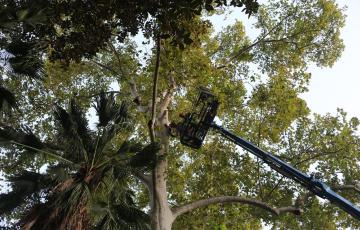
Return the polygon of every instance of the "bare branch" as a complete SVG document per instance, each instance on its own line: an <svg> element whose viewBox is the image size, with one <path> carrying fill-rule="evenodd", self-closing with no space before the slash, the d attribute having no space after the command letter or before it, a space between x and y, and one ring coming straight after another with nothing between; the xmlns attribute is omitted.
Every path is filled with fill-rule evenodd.
<svg viewBox="0 0 360 230"><path fill-rule="evenodd" d="M195 209L207 206L212 204L235 203L241 203L255 206L263 209L277 216L284 213L288 212L292 213L296 215L300 215L303 211L299 208L290 206L288 207L273 208L270 205L260 201L252 199L244 198L236 196L221 196L217 197L214 197L196 201L182 206L173 208L172 211L175 219L178 216L191 211Z"/></svg>
<svg viewBox="0 0 360 230"><path fill-rule="evenodd" d="M340 185L332 186L332 188L334 191L345 190L353 190L360 194L360 186L359 186L355 184L351 185Z"/></svg>
<svg viewBox="0 0 360 230"><path fill-rule="evenodd" d="M134 79L134 74L126 73L125 74L125 70L122 67L121 59L118 52L116 50L115 46L111 43L109 43L111 50L115 56L118 63L121 74L126 77L126 76L130 76L129 83L130 87L130 91L133 98L134 98L133 101L137 106L137 110L140 112L147 112L149 108L148 106L142 106L141 103L141 98L139 93L138 92L135 80ZM105 66L104 68L110 68L106 66Z"/></svg>
<svg viewBox="0 0 360 230"><path fill-rule="evenodd" d="M164 98L161 103L159 107L160 113L159 111L159 116L163 116L165 111L167 110L170 102L171 102L173 94L174 89L175 91L176 86L175 81L172 75L170 73L169 78L169 88L166 92Z"/></svg>
<svg viewBox="0 0 360 230"><path fill-rule="evenodd" d="M140 106L141 102L141 98L138 92L137 87L135 81L133 77L132 76L129 82L131 93L132 97L133 95L134 100L133 100L136 105Z"/></svg>
<svg viewBox="0 0 360 230"><path fill-rule="evenodd" d="M110 42L109 45L116 58L119 65L120 70L124 77L126 77L126 76L123 69L122 68L121 58L120 57L117 51L116 50L115 46Z"/></svg>
<svg viewBox="0 0 360 230"><path fill-rule="evenodd" d="M137 178L149 188L153 185L152 184L151 177L148 175L146 175L140 172L136 171L132 171L132 174Z"/></svg>
<svg viewBox="0 0 360 230"><path fill-rule="evenodd" d="M116 75L120 75L117 71L109 66L106 65L101 63L94 60L91 60L89 61L99 66L104 69L109 71Z"/></svg>
<svg viewBox="0 0 360 230"><path fill-rule="evenodd" d="M151 119L149 125L150 136L151 142L154 142L155 140L155 134L154 130L156 118L156 111L157 91L158 75L160 63L160 53L161 43L159 35L157 38L156 45L156 61L154 75L153 83L152 102L152 106Z"/></svg>

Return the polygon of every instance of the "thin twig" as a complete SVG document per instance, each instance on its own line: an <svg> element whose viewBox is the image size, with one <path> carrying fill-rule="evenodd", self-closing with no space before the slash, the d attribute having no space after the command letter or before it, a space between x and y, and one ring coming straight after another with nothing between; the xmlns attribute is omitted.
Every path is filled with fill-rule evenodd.
<svg viewBox="0 0 360 230"><path fill-rule="evenodd" d="M80 95L76 97L83 98L91 98L96 97L102 94L120 94L123 92L117 91L105 91L107 92L102 92L93 94L86 96L84 96Z"/></svg>
<svg viewBox="0 0 360 230"><path fill-rule="evenodd" d="M91 62L99 66L104 69L109 71L115 74L116 75L120 75L117 71L110 67L106 65L101 63L94 60L90 60Z"/></svg>
<svg viewBox="0 0 360 230"><path fill-rule="evenodd" d="M125 73L122 67L122 64L121 59L118 52L116 50L115 46L110 42L109 44L111 49L115 56L119 65L119 68L123 76L126 77Z"/></svg>

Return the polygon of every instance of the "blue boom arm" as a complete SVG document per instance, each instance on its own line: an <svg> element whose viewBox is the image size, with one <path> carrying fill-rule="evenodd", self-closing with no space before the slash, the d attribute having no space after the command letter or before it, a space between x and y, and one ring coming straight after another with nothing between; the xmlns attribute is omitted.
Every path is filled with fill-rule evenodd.
<svg viewBox="0 0 360 230"><path fill-rule="evenodd" d="M358 220L360 220L360 208L353 204L349 201L336 193L328 186L326 184L312 176L309 176L276 157L264 151L250 142L230 132L213 122L216 115L219 103L216 97L208 89L200 88L200 93L198 98L194 105L193 113L188 113L183 117L184 121L177 127L180 134L180 140L182 144L197 149L201 147L209 128L213 128L219 132L225 137L261 159L273 169L285 176L297 182L320 197L326 199L335 204Z"/></svg>
<svg viewBox="0 0 360 230"><path fill-rule="evenodd" d="M257 146L246 140L240 137L213 123L209 126L221 133L225 137L261 159L273 169L285 176L299 183L311 191L318 196L322 198L327 199L331 202L336 204L342 209L360 221L360 208L356 206L346 199L336 193L328 186L326 184L315 178L307 175L298 170L287 163L257 147Z"/></svg>

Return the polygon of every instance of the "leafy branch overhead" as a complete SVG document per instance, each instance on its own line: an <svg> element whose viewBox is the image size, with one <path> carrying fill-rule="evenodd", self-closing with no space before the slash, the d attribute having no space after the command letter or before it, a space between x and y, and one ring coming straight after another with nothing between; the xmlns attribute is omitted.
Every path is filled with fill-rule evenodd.
<svg viewBox="0 0 360 230"><path fill-rule="evenodd" d="M167 37L172 37L175 45L182 45L189 44L190 37L194 36L188 26L194 19L201 15L203 11L213 12L217 9L228 6L243 7L246 14L250 15L256 12L259 5L256 0L226 0L164 1L156 0L143 2L139 1L111 1L98 3L93 1L24 1L16 2L8 0L1 0L0 5L0 30L12 38L22 34L29 34L26 41L29 45L35 43L38 50L44 51L50 46L50 57L53 61L58 59L67 61L72 60L80 61L82 57L92 57L103 48L114 34L121 43L129 35L135 35L141 30L148 38L159 33ZM0 48L6 48L6 44L0 42ZM10 44L17 41L11 40ZM22 52L28 52L28 48ZM28 55L24 53L19 56Z"/></svg>

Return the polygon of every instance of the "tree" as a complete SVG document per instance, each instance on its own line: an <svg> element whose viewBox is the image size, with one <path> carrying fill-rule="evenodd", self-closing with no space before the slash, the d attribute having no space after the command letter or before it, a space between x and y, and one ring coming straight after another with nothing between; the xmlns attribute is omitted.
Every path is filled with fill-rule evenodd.
<svg viewBox="0 0 360 230"><path fill-rule="evenodd" d="M350 217L327 203L320 202L310 193L264 166L256 159L215 135L210 135L202 149L197 152L179 145L176 139L171 138L168 127L180 121L177 114L188 111L196 96L196 88L201 85L208 87L220 98L221 106L218 115L224 126L231 129L265 149L272 152L306 172L316 166L323 179L352 201L359 201L354 195L358 190L357 180L359 171L357 165L359 142L356 133L358 119L347 119L343 110L336 116L310 116L306 103L298 96L306 90L311 75L306 68L311 62L321 66L330 66L340 57L343 45L338 32L344 24L343 11L332 1L273 1L259 8L256 25L260 34L253 42L247 37L242 23L238 22L216 36L211 36L211 27L201 27L201 21L195 18L190 28L199 38L189 37L194 41L183 49L172 45L172 40L157 36L152 54L142 65L131 44L109 44L97 59L91 61L94 69L98 67L108 75L115 76L121 92L130 95L138 110L133 123L137 140L144 142L160 142L160 147L152 173L138 173L134 174L145 187L136 185L137 201L149 211L153 229L183 229L190 225L196 228L261 228L262 223L270 224L275 228L321 228L358 227L357 223ZM78 88L79 96L86 94ZM52 90L56 92L55 85L51 85ZM64 90L68 95L72 91Z"/></svg>
<svg viewBox="0 0 360 230"><path fill-rule="evenodd" d="M51 61L60 60L63 65L67 65L74 59L77 63L83 58L91 58L105 46L115 35L120 44L130 35L134 36L141 30L146 38L155 37L171 38L173 45L182 47L191 44L196 36L191 25L194 19L199 17L203 11L214 12L216 8L231 6L244 8L245 13L249 15L257 11L259 5L256 0L232 0L229 4L226 0L169 1L152 1L148 2L136 1L102 1L98 2L90 1L29 1L25 0L17 1L1 0L0 5L0 51L5 50L9 55L1 55L1 59L12 64L5 66L12 73L38 78L43 76L43 57L45 53ZM5 102L12 108L16 107L11 92L1 86L0 102ZM204 27L207 23L200 20L200 26Z"/></svg>
<svg viewBox="0 0 360 230"><path fill-rule="evenodd" d="M10 213L16 209L20 209L22 215L20 223L22 229L49 229L55 226L59 229L88 229L92 226L101 229L130 229L134 227L146 229L149 224L148 217L145 213L138 209L133 199L133 193L128 186L130 173L142 172L150 169L154 163L156 154L159 148L156 143L144 147L140 144L124 138L130 130L127 108L124 102L119 105L115 101L113 94L108 95L101 93L96 104L96 110L99 117L98 129L95 133L89 129L85 116L74 100L71 101L68 112L57 105L55 111L57 135L56 139L50 139L40 140L28 127L14 128L1 124L0 135L2 146L9 150L5 153L9 161L3 170L12 174L8 179L11 183L12 191L0 195L0 215ZM46 173L42 173L23 170L18 166L29 160L29 158L45 159L47 167ZM113 140L115 136L119 140L124 140L120 146L114 145Z"/></svg>

